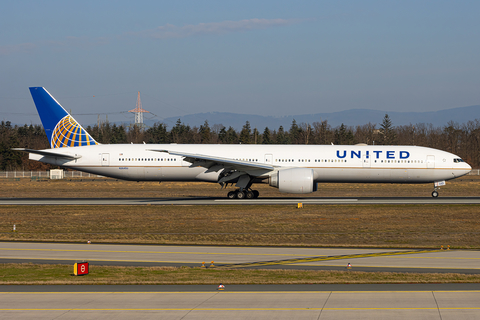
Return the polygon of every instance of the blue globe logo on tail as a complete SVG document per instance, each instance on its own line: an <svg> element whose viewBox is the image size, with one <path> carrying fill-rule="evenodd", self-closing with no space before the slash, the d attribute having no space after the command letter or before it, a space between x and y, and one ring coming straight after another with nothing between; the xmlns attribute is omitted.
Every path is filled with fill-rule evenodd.
<svg viewBox="0 0 480 320"><path fill-rule="evenodd" d="M49 92L42 87L30 87L31 94L36 106L48 139L52 148L72 147L83 146L96 145L98 144L74 118L61 106Z"/></svg>
<svg viewBox="0 0 480 320"><path fill-rule="evenodd" d="M51 141L50 143L53 148L70 147L96 145L97 143L69 114L62 119L58 122L53 131Z"/></svg>

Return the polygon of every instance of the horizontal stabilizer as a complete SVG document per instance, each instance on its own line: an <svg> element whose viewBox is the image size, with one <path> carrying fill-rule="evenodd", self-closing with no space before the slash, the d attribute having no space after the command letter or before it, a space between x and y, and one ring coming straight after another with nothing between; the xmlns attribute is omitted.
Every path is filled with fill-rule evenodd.
<svg viewBox="0 0 480 320"><path fill-rule="evenodd" d="M38 150L22 148L12 148L12 150L25 152L37 154L44 156L62 158L74 160L72 159L78 159L82 157L81 155L74 155L63 153L54 152L42 150Z"/></svg>

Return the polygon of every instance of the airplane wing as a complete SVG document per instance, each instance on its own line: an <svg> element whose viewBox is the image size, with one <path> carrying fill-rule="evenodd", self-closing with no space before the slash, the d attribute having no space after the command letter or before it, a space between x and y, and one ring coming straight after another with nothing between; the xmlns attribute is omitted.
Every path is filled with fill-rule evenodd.
<svg viewBox="0 0 480 320"><path fill-rule="evenodd" d="M79 155L73 155L64 153L60 153L42 150L38 150L23 148L12 148L12 150L25 152L37 154L44 156L61 158L68 159L72 160L81 158L83 156Z"/></svg>
<svg viewBox="0 0 480 320"><path fill-rule="evenodd" d="M221 165L222 167L231 169L239 171L251 172L253 170L270 171L274 170L274 166L266 164L253 162L243 161L213 156L199 154L195 154L183 152L179 152L171 150L161 150L149 149L149 151L160 152L168 153L172 155L183 156L185 161L192 163L192 165L196 165L205 167L210 168L216 165Z"/></svg>

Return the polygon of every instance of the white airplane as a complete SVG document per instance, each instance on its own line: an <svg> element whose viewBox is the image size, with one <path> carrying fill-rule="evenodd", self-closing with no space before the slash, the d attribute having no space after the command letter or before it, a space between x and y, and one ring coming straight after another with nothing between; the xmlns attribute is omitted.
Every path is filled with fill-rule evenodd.
<svg viewBox="0 0 480 320"><path fill-rule="evenodd" d="M52 149L38 150L15 148L15 150L29 152L29 159L76 170L120 179L138 181L198 181L219 183L222 187L235 183L238 190L228 192L228 199L258 198L259 192L251 188L254 183L266 183L284 193L306 194L317 190L317 183L325 182L372 183L434 183L433 197L438 197L437 187L444 185L445 181L465 175L471 171L471 167L456 155L432 148L412 146L340 145L278 145L144 144L118 144L108 145L97 143L73 117L42 87L31 87L30 90Z"/></svg>

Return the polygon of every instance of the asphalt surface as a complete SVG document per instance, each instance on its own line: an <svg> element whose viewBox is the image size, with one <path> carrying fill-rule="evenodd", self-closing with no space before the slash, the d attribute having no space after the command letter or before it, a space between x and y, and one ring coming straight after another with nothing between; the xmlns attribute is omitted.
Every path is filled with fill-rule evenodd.
<svg viewBox="0 0 480 320"><path fill-rule="evenodd" d="M12 263L27 262L53 264L71 264L82 261L88 261L93 265L142 266L169 266L212 267L276 269L333 270L351 270L373 272L381 271L390 272L414 272L423 273L428 272L476 274L480 274L480 251L474 250L422 250L354 248L306 248L284 247L247 247L148 245L93 244L10 242L0 242L0 263ZM351 268L347 269L347 264L351 264Z"/></svg>
<svg viewBox="0 0 480 320"><path fill-rule="evenodd" d="M0 318L5 319L31 318L40 319L77 319L81 318L142 319L267 319L434 319L478 319L480 315L480 291L471 289L449 290L442 287L439 291L433 287L399 287L392 285L386 290L351 290L356 286L349 286L345 291L331 290L326 287L314 287L309 291L278 290L262 291L246 286L243 291L227 285L224 291L217 290L213 286L203 291L191 291L180 288L164 291L162 287L154 286L155 291L146 290L136 291L122 291L123 286L111 291L97 290L102 286L92 286L85 290L79 286L60 286L53 288L41 288L34 286L20 290L0 292Z"/></svg>
<svg viewBox="0 0 480 320"><path fill-rule="evenodd" d="M299 197L291 198L273 198L245 199L207 198L194 197L192 198L0 198L0 205L104 205L221 205L232 204L255 205L289 205L301 203L305 205L312 204L343 204L347 205L358 204L456 204L480 204L480 197L441 197L437 198L427 197L390 197L360 198L329 198L313 197L303 198Z"/></svg>

